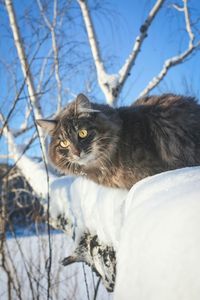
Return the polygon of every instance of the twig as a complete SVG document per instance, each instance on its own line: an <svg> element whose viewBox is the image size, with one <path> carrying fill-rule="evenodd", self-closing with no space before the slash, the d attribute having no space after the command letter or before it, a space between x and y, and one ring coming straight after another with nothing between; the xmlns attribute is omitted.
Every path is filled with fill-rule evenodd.
<svg viewBox="0 0 200 300"><path fill-rule="evenodd" d="M46 174L47 186L47 223L48 241L48 245L49 255L47 265L47 279L48 283L47 288L47 300L51 299L50 290L51 292L51 277L52 259L52 251L51 236L50 217L50 196L49 189L50 183L49 172L47 162L44 151L42 145L41 141L39 138L40 147L42 152L42 156L44 164ZM39 128L36 124L36 117L34 113L33 107L32 107L33 115L33 119L37 132ZM32 106L32 103L30 100L30 106ZM39 135L39 132L38 133Z"/></svg>
<svg viewBox="0 0 200 300"><path fill-rule="evenodd" d="M96 284L94 296L93 300L96 300L97 298L97 296L100 284L101 280L101 276L98 280L97 284Z"/></svg>
<svg viewBox="0 0 200 300"><path fill-rule="evenodd" d="M4 121L2 114L0 120L3 124L3 125L0 129L0 138L1 138L4 128L6 127L13 112L14 111L18 101L19 101L19 98L24 88L26 81L26 80L25 78L16 96L14 102L13 100L13 104L5 120Z"/></svg>
<svg viewBox="0 0 200 300"><path fill-rule="evenodd" d="M45 71L45 69L47 65L49 58L52 52L52 49L50 49L47 55L44 59L42 65L41 63L41 68L40 72L38 85L37 88L37 93L38 95L42 93L42 82L44 77Z"/></svg>
<svg viewBox="0 0 200 300"><path fill-rule="evenodd" d="M85 266L83 262L82 265L83 271L85 283L87 295L88 300L90 300L89 291L89 289L87 281L87 274L86 276Z"/></svg>

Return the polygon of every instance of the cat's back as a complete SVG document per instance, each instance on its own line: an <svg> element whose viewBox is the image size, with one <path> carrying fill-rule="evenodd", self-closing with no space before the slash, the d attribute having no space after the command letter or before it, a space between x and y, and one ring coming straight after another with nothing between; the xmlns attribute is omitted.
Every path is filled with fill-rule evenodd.
<svg viewBox="0 0 200 300"><path fill-rule="evenodd" d="M130 106L132 111L136 112L137 114L142 116L149 121L149 125L154 124L159 124L159 122L163 123L163 127L164 127L170 124L179 127L179 126L183 128L186 127L200 131L200 106L197 101L194 97L185 96L170 94L164 94L160 96L149 96L141 98L136 101ZM193 127L195 124L195 128Z"/></svg>
<svg viewBox="0 0 200 300"><path fill-rule="evenodd" d="M170 93L166 93L168 94L158 95L148 96L142 97L138 99L134 102L132 103L131 107L141 106L158 107L166 108L171 109L169 108L184 106L184 105L192 107L197 107L199 106L195 97L179 95L172 94Z"/></svg>
<svg viewBox="0 0 200 300"><path fill-rule="evenodd" d="M128 108L120 108L120 115L123 120L123 132L129 132L129 137L125 138L129 143L131 145L135 145L135 136L137 141L136 145L142 146L139 151L144 153L147 148L148 152L155 153L154 157L159 157L166 162L169 168L177 168L186 166L199 165L200 163L200 106L195 98L170 94L165 94L160 96L152 96L141 98L139 99Z"/></svg>
<svg viewBox="0 0 200 300"><path fill-rule="evenodd" d="M200 106L194 97L180 96L169 94L151 97L144 99L139 99L133 106L139 107L144 106L149 107L149 114L148 116L149 124L157 149L160 149L161 157L171 165L178 167L191 166L200 164Z"/></svg>

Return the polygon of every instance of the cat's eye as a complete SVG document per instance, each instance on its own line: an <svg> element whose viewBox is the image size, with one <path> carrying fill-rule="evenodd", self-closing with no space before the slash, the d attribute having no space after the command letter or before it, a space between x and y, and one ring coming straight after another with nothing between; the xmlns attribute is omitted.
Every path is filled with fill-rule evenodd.
<svg viewBox="0 0 200 300"><path fill-rule="evenodd" d="M81 138L86 138L88 134L88 131L86 129L82 129L78 131L78 136Z"/></svg>
<svg viewBox="0 0 200 300"><path fill-rule="evenodd" d="M70 144L71 143L67 140L64 140L60 141L60 146L63 148L68 148Z"/></svg>

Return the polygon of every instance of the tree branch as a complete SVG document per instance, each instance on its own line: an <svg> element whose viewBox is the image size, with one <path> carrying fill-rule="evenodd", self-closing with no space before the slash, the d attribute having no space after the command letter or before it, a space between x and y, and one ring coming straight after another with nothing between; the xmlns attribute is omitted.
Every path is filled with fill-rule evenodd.
<svg viewBox="0 0 200 300"><path fill-rule="evenodd" d="M178 6L172 6L180 12L184 13L186 29L187 33L188 33L189 41L188 49L187 49L180 54L181 55L174 56L166 60L161 70L158 75L153 78L148 84L146 88L140 93L139 97L141 97L145 96L161 82L168 72L170 68L171 68L176 65L183 63L186 58L194 52L194 51L199 49L200 45L200 41L195 44L194 43L195 38L194 34L192 30L189 11L187 3L187 0L183 0L183 2L184 6L182 8Z"/></svg>
<svg viewBox="0 0 200 300"><path fill-rule="evenodd" d="M160 9L164 2L164 0L157 0L155 4L151 10L147 18L143 24L140 28L140 35L137 36L134 44L133 49L131 53L125 63L122 67L119 72L119 83L120 89L122 88L124 84L126 79L130 72L130 70L134 64L139 53L144 40L147 36L147 33L150 26L153 20Z"/></svg>
<svg viewBox="0 0 200 300"><path fill-rule="evenodd" d="M35 107L35 114L38 118L42 117L39 105L38 105L34 84L33 79L30 71L29 66L25 52L23 45L23 44L17 23L16 17L15 14L11 0L5 0L6 7L10 22L10 26L12 31L16 49L17 49L18 56L20 61L23 74L25 79L26 79L26 83L28 88L30 98Z"/></svg>
<svg viewBox="0 0 200 300"><path fill-rule="evenodd" d="M50 49L46 56L41 64L41 67L39 77L37 88L37 92L38 96L40 94L42 94L43 85L43 81L45 73L45 70L47 66L47 64L52 53L52 49ZM52 71L51 73L53 73Z"/></svg>
<svg viewBox="0 0 200 300"><path fill-rule="evenodd" d="M3 132L4 127L7 125L14 110L15 110L18 100L19 102L20 96L24 88L25 84L25 78L14 100L11 108L5 120L1 114L0 122L1 121L3 125L2 124L2 128L0 128L0 138Z"/></svg>
<svg viewBox="0 0 200 300"><path fill-rule="evenodd" d="M57 21L57 0L54 0L53 22L51 23L47 17L44 11L42 4L40 0L37 0L38 6L41 14L48 29L50 30L51 34L52 41L52 45L54 56L55 77L57 84L58 93L57 106L57 113L60 112L60 111L62 107L62 83L60 74L59 61L58 49L56 35L55 29Z"/></svg>
<svg viewBox="0 0 200 300"><path fill-rule="evenodd" d="M113 104L115 97L113 94L113 86L115 89L116 83L115 85L116 79L116 75L111 75L107 74L106 70L105 70L98 43L94 27L90 13L88 8L87 1L85 0L77 0L78 3L80 7L85 25L92 54L97 73L97 78L99 85L103 92L107 101L110 105L114 105Z"/></svg>
<svg viewBox="0 0 200 300"><path fill-rule="evenodd" d="M130 70L134 64L135 61L141 49L142 44L144 40L147 36L148 29L159 10L163 4L164 0L157 0L154 6L151 10L147 18L144 23L140 29L140 35L136 39L131 53L123 66L119 71L118 74L113 74L109 75L105 70L101 56L95 32L93 23L90 15L86 0L77 0L80 6L82 12L83 18L87 32L90 45L97 73L97 78L100 86L106 98L107 102L111 105L115 104L120 93L129 74Z"/></svg>
<svg viewBox="0 0 200 300"><path fill-rule="evenodd" d="M195 37L192 31L190 17L188 6L187 2L189 1L187 0L183 0L184 5L183 9L185 18L186 28L189 38L189 48L192 48Z"/></svg>

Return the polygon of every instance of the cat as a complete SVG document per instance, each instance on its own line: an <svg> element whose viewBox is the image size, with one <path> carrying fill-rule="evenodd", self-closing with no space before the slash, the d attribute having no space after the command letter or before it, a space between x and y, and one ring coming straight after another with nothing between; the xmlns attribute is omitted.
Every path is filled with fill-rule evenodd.
<svg viewBox="0 0 200 300"><path fill-rule="evenodd" d="M54 120L37 120L37 124L49 133L51 137L51 141L49 147L49 156L52 163L59 171L64 174L83 175L101 185L129 190L134 184L143 178L169 170L191 166L200 165L200 107L195 98L170 94L164 94L160 96L150 96L141 98L128 107L113 108L109 106L90 102L88 98L83 94L79 94L75 100L69 104L56 116Z"/></svg>

